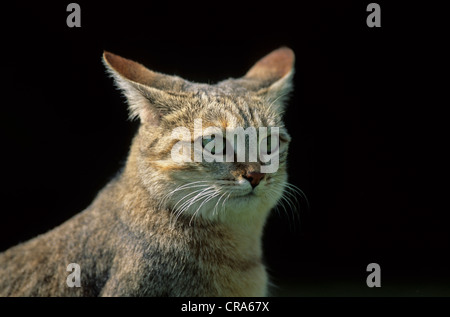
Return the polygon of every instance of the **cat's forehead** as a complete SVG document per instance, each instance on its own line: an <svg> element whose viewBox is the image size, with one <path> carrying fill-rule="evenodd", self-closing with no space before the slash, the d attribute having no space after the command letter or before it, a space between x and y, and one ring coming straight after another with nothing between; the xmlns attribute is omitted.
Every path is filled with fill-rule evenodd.
<svg viewBox="0 0 450 317"><path fill-rule="evenodd" d="M278 119L275 113L268 111L268 105L265 104L264 100L254 95L243 92L238 93L234 91L230 92L216 92L211 94L205 93L202 98L199 114L202 119L216 124L219 123L221 127L225 128L228 127L234 128L239 127L274 125Z"/></svg>
<svg viewBox="0 0 450 317"><path fill-rule="evenodd" d="M266 127L283 126L281 117L276 108L271 106L265 99L252 92L248 91L247 89L235 86L197 84L186 89L184 93L174 100L175 103L172 108L174 111L165 116L164 125L167 129L182 124L187 127L193 127L195 119L201 119L204 127L211 126L223 128L254 127Z"/></svg>

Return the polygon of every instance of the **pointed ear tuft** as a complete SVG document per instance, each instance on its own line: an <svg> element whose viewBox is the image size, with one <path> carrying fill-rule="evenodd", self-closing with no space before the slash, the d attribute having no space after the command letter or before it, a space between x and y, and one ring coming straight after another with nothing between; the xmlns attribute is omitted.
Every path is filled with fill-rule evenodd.
<svg viewBox="0 0 450 317"><path fill-rule="evenodd" d="M294 52L289 48L285 47L281 47L262 58L247 72L245 76L238 80L239 85L246 87L248 89L253 91L267 99L267 101L278 106L279 111L283 111L285 102L293 87L292 78L293 78L295 57Z"/></svg>
<svg viewBox="0 0 450 317"><path fill-rule="evenodd" d="M186 84L186 81L179 77L163 74L149 70L143 65L119 56L109 52L105 51L103 55L103 60L106 66L124 78L132 82L162 90L173 91L181 91Z"/></svg>
<svg viewBox="0 0 450 317"><path fill-rule="evenodd" d="M163 90L176 91L181 90L185 82L179 77L166 75L151 71L139 63L129 60L109 52L105 51L103 55L103 62L109 73L114 79L116 85L122 92L127 99L129 105L130 119L140 118L142 123L148 123L154 125L158 125L161 117L170 110L170 96Z"/></svg>
<svg viewBox="0 0 450 317"><path fill-rule="evenodd" d="M109 52L105 51L103 55L103 59L107 67L114 71L125 79L138 84L149 86L153 86L162 75L154 72L148 69L144 66L138 63L124 58Z"/></svg>
<svg viewBox="0 0 450 317"><path fill-rule="evenodd" d="M282 47L276 50L275 50L258 61L247 73L243 78L253 79L264 82L274 82L282 78L292 71L294 65L295 57L293 52L290 48Z"/></svg>

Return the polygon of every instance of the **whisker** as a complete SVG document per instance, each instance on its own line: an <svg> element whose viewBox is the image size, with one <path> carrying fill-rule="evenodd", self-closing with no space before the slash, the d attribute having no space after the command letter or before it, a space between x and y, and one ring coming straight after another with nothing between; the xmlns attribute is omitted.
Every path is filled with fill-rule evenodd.
<svg viewBox="0 0 450 317"><path fill-rule="evenodd" d="M226 199L223 201L222 206L222 208L231 195L231 193L230 191Z"/></svg>
<svg viewBox="0 0 450 317"><path fill-rule="evenodd" d="M207 197L213 193L214 193L215 189L211 186L205 189L194 197L191 198L180 206L180 210L181 211L177 212L177 218L175 219L178 219L181 214L185 212L195 203L206 197Z"/></svg>
<svg viewBox="0 0 450 317"><path fill-rule="evenodd" d="M209 196L205 197L204 201L203 201L197 209L192 216L190 220L189 225L191 225L191 222L194 218L198 212L205 203L209 201L215 197L216 197L220 194L216 192L211 193Z"/></svg>
<svg viewBox="0 0 450 317"><path fill-rule="evenodd" d="M283 200L282 200L280 196L277 200L277 203L275 207L278 213L280 213L279 205L280 206L283 208L285 214L289 217L289 214L285 206L285 204ZM271 189L268 193L268 194L270 197L270 198L275 200L276 196L277 196L280 194L274 190L276 189ZM273 193L275 195L271 196L273 195L269 195Z"/></svg>
<svg viewBox="0 0 450 317"><path fill-rule="evenodd" d="M181 215L183 213L194 203L195 203L197 199L202 198L202 196L208 193L208 192L212 187L213 186L209 186L208 188L195 190L194 192L191 192L180 198L176 205L174 207L173 211L175 218L175 223ZM178 207L176 207L177 205L187 197L192 195L196 195L193 197L191 197L185 201Z"/></svg>
<svg viewBox="0 0 450 317"><path fill-rule="evenodd" d="M213 216L218 214L218 209L217 211L218 203L219 205L221 199L226 195L226 191L225 193L224 191L217 201L214 207L213 212Z"/></svg>
<svg viewBox="0 0 450 317"><path fill-rule="evenodd" d="M289 222L294 225L294 231L297 222L300 223L299 213L295 210L299 210L300 204L297 198L297 196L302 198L306 198L303 192L296 186L286 182L281 183L283 184L274 184L273 191L277 190L281 192L280 198L277 203L278 208L278 204L285 210L285 214L287 215L289 219L293 219ZM290 212L287 211L288 208Z"/></svg>
<svg viewBox="0 0 450 317"><path fill-rule="evenodd" d="M177 209L177 205L183 200L192 195L194 195L199 192L201 193L202 192L208 189L208 188L204 189L199 189L192 192L190 192L188 193L178 200L178 201L173 207L174 211L175 210ZM184 203L183 201L183 203L182 206Z"/></svg>
<svg viewBox="0 0 450 317"><path fill-rule="evenodd" d="M160 207L161 208L172 195L178 191L185 189L196 188L196 187L209 186L205 184L202 184L198 185L198 183L203 183L208 181L195 181L197 182L192 182L182 185L179 186L165 195L162 199L159 205Z"/></svg>
<svg viewBox="0 0 450 317"><path fill-rule="evenodd" d="M224 199L223 203L222 201L222 205L221 214L223 209L224 210L225 210L226 213L226 208L224 206L230 197L232 192L229 192L229 193L226 199Z"/></svg>
<svg viewBox="0 0 450 317"><path fill-rule="evenodd" d="M291 183L285 182L285 184L284 185L290 190L297 194L301 197L303 198L306 203L308 209L310 208L310 204L308 199L306 195L300 188L295 185Z"/></svg>

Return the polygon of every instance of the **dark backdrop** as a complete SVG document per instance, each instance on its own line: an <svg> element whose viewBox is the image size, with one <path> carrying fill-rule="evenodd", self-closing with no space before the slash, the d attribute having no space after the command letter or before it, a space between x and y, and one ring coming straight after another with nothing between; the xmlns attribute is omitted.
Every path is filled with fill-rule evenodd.
<svg viewBox="0 0 450 317"><path fill-rule="evenodd" d="M296 53L295 89L286 117L286 124L293 138L290 155L290 182L301 188L309 199L309 206L300 199L297 213L274 212L268 222L264 243L266 261L279 295L449 295L449 255L448 204L442 204L447 191L435 180L443 172L438 168L439 150L447 144L436 139L442 134L433 91L439 87L430 84L434 77L430 71L440 71L438 59L442 53L433 19L439 7L419 7L381 2L382 28L368 28L366 22L368 1L302 1L294 5L276 1L247 4L243 2L177 3L166 1L147 1L143 4L81 1L81 28L67 28L66 23L68 1L19 2L3 8L2 53L1 150L2 172L0 243L1 250L55 227L86 207L123 164L138 123L128 121L125 102L106 75L101 60L102 51L107 50L142 63L151 69L199 82L216 82L225 78L242 76L259 58L282 45L290 46ZM366 286L366 266L373 261L381 266L382 288L372 290Z"/></svg>

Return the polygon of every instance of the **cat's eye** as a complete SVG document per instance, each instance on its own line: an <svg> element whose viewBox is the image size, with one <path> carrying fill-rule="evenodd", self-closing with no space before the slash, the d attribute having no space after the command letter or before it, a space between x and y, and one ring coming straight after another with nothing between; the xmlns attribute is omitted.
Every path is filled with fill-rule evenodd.
<svg viewBox="0 0 450 317"><path fill-rule="evenodd" d="M280 140L278 135L273 135L270 135L262 139L260 145L260 151L265 154L269 155L276 152L278 149ZM275 138L278 138L278 140L273 139Z"/></svg>
<svg viewBox="0 0 450 317"><path fill-rule="evenodd" d="M226 143L226 139L213 136L211 137L204 137L202 141L202 144L203 148L210 152L211 154L215 155L216 153L219 154L223 152L224 152L225 147Z"/></svg>
<svg viewBox="0 0 450 317"><path fill-rule="evenodd" d="M271 154L272 152L271 139L272 138L268 137L266 139L265 137L266 143L266 152L267 154Z"/></svg>

